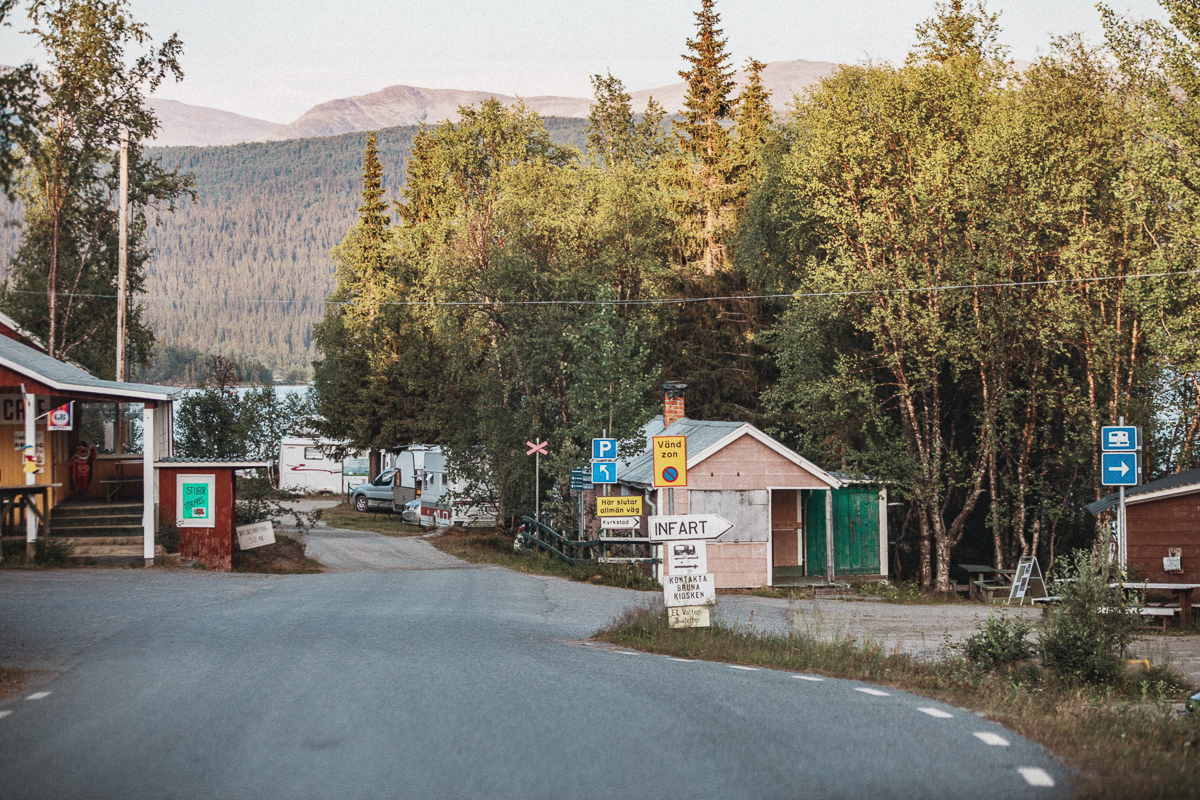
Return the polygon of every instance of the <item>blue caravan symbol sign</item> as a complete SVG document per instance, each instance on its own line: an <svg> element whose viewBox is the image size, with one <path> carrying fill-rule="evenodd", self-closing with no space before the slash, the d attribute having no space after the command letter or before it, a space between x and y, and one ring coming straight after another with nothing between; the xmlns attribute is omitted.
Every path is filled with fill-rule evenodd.
<svg viewBox="0 0 1200 800"><path fill-rule="evenodd" d="M1137 452L1140 448L1138 438L1138 430L1136 426L1104 426L1101 431L1102 452Z"/></svg>

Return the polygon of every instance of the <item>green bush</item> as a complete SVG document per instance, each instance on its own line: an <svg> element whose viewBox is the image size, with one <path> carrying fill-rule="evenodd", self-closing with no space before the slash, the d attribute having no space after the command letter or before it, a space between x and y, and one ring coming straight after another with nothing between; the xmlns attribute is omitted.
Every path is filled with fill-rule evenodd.
<svg viewBox="0 0 1200 800"><path fill-rule="evenodd" d="M34 563L43 566L65 566L69 564L69 559L72 549L71 545L63 540L46 537L37 539L35 550Z"/></svg>
<svg viewBox="0 0 1200 800"><path fill-rule="evenodd" d="M1035 654L1035 648L1027 638L1032 629L1030 624L1021 619L1010 619L994 614L977 627L977 633L966 640L962 647L963 654L971 662L989 671L1004 666L1028 660Z"/></svg>
<svg viewBox="0 0 1200 800"><path fill-rule="evenodd" d="M1117 578L1115 568L1089 551L1080 551L1067 559L1063 579L1055 582L1055 590L1061 597L1045 626L1040 639L1044 666L1057 677L1068 682L1095 685L1114 685L1124 679L1122 658L1125 649L1133 640L1136 627L1140 624L1140 598L1117 586L1110 586Z"/></svg>

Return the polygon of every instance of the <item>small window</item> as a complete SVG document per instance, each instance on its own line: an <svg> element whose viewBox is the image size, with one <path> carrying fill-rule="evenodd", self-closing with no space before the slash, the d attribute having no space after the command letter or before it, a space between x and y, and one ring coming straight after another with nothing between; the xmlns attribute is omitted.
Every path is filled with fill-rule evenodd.
<svg viewBox="0 0 1200 800"><path fill-rule="evenodd" d="M322 460L325 458L319 448L315 447L305 447L304 452L304 458L307 460Z"/></svg>

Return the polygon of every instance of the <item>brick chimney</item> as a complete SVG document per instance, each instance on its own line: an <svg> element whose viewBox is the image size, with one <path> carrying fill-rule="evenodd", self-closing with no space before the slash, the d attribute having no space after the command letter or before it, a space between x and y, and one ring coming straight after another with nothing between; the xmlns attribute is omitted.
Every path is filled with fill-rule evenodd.
<svg viewBox="0 0 1200 800"><path fill-rule="evenodd" d="M685 407L684 394L688 384L673 382L661 384L661 388L664 392L663 421L664 428L685 416Z"/></svg>

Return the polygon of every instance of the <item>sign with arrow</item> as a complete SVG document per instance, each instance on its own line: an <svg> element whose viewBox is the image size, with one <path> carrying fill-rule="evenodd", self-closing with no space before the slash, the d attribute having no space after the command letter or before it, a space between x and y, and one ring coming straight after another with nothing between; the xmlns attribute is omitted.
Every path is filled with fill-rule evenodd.
<svg viewBox="0 0 1200 800"><path fill-rule="evenodd" d="M638 528L640 524L640 518L636 517L600 517L600 528L607 530L630 530Z"/></svg>
<svg viewBox="0 0 1200 800"><path fill-rule="evenodd" d="M1102 456L1102 485L1109 486L1136 486L1139 482L1139 473L1136 452L1104 452Z"/></svg>
<svg viewBox="0 0 1200 800"><path fill-rule="evenodd" d="M717 514L701 514L652 516L648 518L648 530L650 541L660 541L698 539L714 539L733 528L733 523Z"/></svg>

